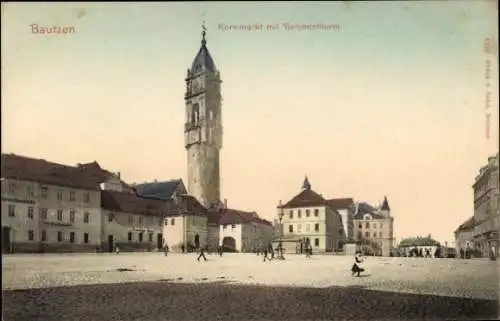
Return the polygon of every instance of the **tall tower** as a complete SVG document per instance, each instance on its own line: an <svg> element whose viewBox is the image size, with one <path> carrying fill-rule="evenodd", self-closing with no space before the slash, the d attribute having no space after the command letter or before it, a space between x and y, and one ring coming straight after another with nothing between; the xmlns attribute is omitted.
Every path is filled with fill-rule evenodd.
<svg viewBox="0 0 500 321"><path fill-rule="evenodd" d="M203 25L201 46L190 68L187 72L185 101L186 111L186 121L184 130L185 136L185 146L188 158L188 192L207 208L220 203L220 150L222 146L221 90L220 74L215 65L206 45L206 29Z"/></svg>

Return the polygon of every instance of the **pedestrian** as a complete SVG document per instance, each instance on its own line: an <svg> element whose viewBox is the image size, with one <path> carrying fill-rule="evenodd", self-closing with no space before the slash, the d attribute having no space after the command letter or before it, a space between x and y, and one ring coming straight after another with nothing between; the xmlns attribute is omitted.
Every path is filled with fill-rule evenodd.
<svg viewBox="0 0 500 321"><path fill-rule="evenodd" d="M356 273L357 278L358 277L360 276L360 273L366 271L362 268L361 264L362 264L364 260L362 256L361 251L357 251L355 257L355 261L351 269L353 277Z"/></svg>
<svg viewBox="0 0 500 321"><path fill-rule="evenodd" d="M496 261L496 249L494 245L492 245L490 251L490 259L494 261L495 259Z"/></svg>
<svg viewBox="0 0 500 321"><path fill-rule="evenodd" d="M115 253L118 255L120 252L120 250L118 246L115 246Z"/></svg>
<svg viewBox="0 0 500 321"><path fill-rule="evenodd" d="M312 253L312 248L310 244L307 244L305 250L306 258L310 258L310 257Z"/></svg>
<svg viewBox="0 0 500 321"><path fill-rule="evenodd" d="M270 260L268 256L268 248L264 248L263 251L263 262L267 261L266 260L267 258L268 262Z"/></svg>
<svg viewBox="0 0 500 321"><path fill-rule="evenodd" d="M203 258L205 262L206 260L207 262L207 259L204 252L205 252L203 247L200 247L199 249L200 251L199 255L197 259L197 261L200 261L200 258Z"/></svg>
<svg viewBox="0 0 500 321"><path fill-rule="evenodd" d="M167 244L165 244L164 249L164 255L167 256L168 256L169 248Z"/></svg>

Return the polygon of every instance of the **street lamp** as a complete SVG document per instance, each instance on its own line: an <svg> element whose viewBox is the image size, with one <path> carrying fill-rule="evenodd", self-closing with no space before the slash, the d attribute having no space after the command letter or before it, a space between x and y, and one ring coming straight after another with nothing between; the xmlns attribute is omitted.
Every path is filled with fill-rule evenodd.
<svg viewBox="0 0 500 321"><path fill-rule="evenodd" d="M282 224L282 221L284 214L283 208L280 208L279 215L280 234L280 236L278 248L278 255L276 258L276 259L281 260L285 260L284 256L283 255L283 246L282 239L284 231Z"/></svg>

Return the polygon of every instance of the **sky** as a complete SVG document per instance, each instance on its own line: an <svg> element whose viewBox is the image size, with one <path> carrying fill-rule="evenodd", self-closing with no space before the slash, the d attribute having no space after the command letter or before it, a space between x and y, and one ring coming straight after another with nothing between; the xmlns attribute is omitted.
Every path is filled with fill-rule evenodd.
<svg viewBox="0 0 500 321"><path fill-rule="evenodd" d="M496 1L478 1L281 3L248 2L104 3L2 3L2 153L13 153L71 165L97 160L104 168L119 173L128 183L181 178L187 183L187 155L184 145L184 78L200 46L202 20L206 21L208 47L222 78L224 144L221 154L222 196L232 208L257 211L262 218L274 220L279 200L286 202L298 193L306 174L315 191L329 198L349 197L375 205L387 196L395 222L395 238L430 235L441 242L453 240L453 231L473 213L473 181L479 170L498 149L498 50ZM339 25L329 30L286 30L284 23ZM42 34L34 32L33 24L39 27L74 27L72 34ZM263 24L263 29L224 31L221 25L248 25ZM484 41L492 38L492 52L484 52ZM491 102L488 110L486 98L489 92ZM267 30L267 24L280 27Z"/></svg>

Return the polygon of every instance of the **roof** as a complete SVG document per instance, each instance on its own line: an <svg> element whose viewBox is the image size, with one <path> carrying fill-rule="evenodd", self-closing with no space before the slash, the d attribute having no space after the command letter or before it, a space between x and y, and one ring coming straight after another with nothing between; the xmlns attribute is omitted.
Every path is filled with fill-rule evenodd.
<svg viewBox="0 0 500 321"><path fill-rule="evenodd" d="M170 202L156 199L144 198L134 194L123 192L111 191L105 190L101 192L101 207L106 210L125 213L139 214L157 216L161 216L172 207L172 203Z"/></svg>
<svg viewBox="0 0 500 321"><path fill-rule="evenodd" d="M219 211L220 215L219 222L220 225L233 224L238 224L253 223L251 222L272 226L272 223L266 220L260 218L256 212L241 211L241 210L227 208Z"/></svg>
<svg viewBox="0 0 500 321"><path fill-rule="evenodd" d="M329 204L321 195L315 192L311 189L305 189L302 191L285 204L278 208L294 208L299 207L318 206L325 205Z"/></svg>
<svg viewBox="0 0 500 321"><path fill-rule="evenodd" d="M145 183L139 184L134 186L137 194L143 197L157 198L167 200L172 198L173 194L179 185L179 184L183 184L181 179L177 179L173 180L165 181L161 182Z"/></svg>
<svg viewBox="0 0 500 321"><path fill-rule="evenodd" d="M361 220L363 219L365 214L369 214L370 215L375 219L382 219L387 218L377 213L377 209L369 204L365 202L358 202L356 208L357 208L355 213L354 214L353 219L357 220Z"/></svg>
<svg viewBox="0 0 500 321"><path fill-rule="evenodd" d="M1 177L38 182L46 184L91 190L99 190L99 180L95 177L86 173L79 168L47 161L43 159L38 159L12 154L2 154Z"/></svg>
<svg viewBox="0 0 500 321"><path fill-rule="evenodd" d="M340 198L336 199L332 199L328 200L328 203L332 206L338 210L339 209L348 209L353 207L354 205L354 200L351 198Z"/></svg>
<svg viewBox="0 0 500 321"><path fill-rule="evenodd" d="M184 214L201 215L207 215L208 211L196 198L190 195L185 194L181 195L172 200L172 207L166 211L166 215Z"/></svg>
<svg viewBox="0 0 500 321"><path fill-rule="evenodd" d="M204 30L203 35L202 44L192 64L191 71L191 72L196 73L203 71L205 71L216 72L216 68L213 60L206 46L205 34Z"/></svg>
<svg viewBox="0 0 500 321"><path fill-rule="evenodd" d="M459 226L455 231L455 233L460 232L470 231L474 229L475 223L474 216L472 216L469 218L460 225Z"/></svg>
<svg viewBox="0 0 500 321"><path fill-rule="evenodd" d="M131 186L120 179L119 175L113 173L109 171L102 168L101 167L97 161L92 161L94 162L88 163L77 164L77 167L81 169L83 172L87 173L95 178L98 183L102 183L105 182L111 178L116 177L120 180L121 184L128 188L132 188Z"/></svg>
<svg viewBox="0 0 500 321"><path fill-rule="evenodd" d="M384 198L382 206L379 208L382 210L390 211L390 209L387 198L385 195Z"/></svg>
<svg viewBox="0 0 500 321"><path fill-rule="evenodd" d="M429 237L410 237L412 238L407 238L403 240L399 243L399 247L404 247L425 246L440 246L439 242Z"/></svg>

